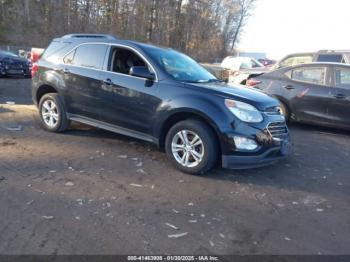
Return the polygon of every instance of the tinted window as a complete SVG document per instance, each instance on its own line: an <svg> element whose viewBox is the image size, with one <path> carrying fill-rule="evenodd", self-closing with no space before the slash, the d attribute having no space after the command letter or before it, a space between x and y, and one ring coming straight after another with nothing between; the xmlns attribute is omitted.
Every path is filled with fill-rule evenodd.
<svg viewBox="0 0 350 262"><path fill-rule="evenodd" d="M339 68L335 70L335 77L336 87L345 88L346 88L350 89L350 70L348 69L341 69Z"/></svg>
<svg viewBox="0 0 350 262"><path fill-rule="evenodd" d="M317 61L322 62L336 62L340 63L344 62L343 60L343 56L338 54L328 54L324 55L319 55Z"/></svg>
<svg viewBox="0 0 350 262"><path fill-rule="evenodd" d="M97 69L102 69L105 55L107 50L107 46L103 44L85 44L76 48L74 56L72 60L69 60L69 56L72 54L69 54L63 59L70 63L79 66L92 68Z"/></svg>
<svg viewBox="0 0 350 262"><path fill-rule="evenodd" d="M203 82L218 81L215 77L204 68L191 58L179 52L169 49L163 49L151 47L146 48L148 54L158 65L160 67L176 80L190 82Z"/></svg>
<svg viewBox="0 0 350 262"><path fill-rule="evenodd" d="M44 52L42 56L43 58L47 58L52 55L56 53L64 48L69 44L67 43L57 42L53 41L47 48Z"/></svg>
<svg viewBox="0 0 350 262"><path fill-rule="evenodd" d="M310 83L324 85L325 81L326 70L327 69L323 68L303 67L305 68L299 68L292 70L291 74L291 78L296 81L298 81Z"/></svg>

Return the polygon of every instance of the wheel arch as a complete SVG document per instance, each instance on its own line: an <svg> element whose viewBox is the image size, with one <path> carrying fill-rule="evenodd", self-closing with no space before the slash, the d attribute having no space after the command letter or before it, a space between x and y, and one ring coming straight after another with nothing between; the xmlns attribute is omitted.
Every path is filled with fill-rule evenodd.
<svg viewBox="0 0 350 262"><path fill-rule="evenodd" d="M163 122L159 131L159 148L163 150L165 147L165 141L167 133L168 133L172 126L182 121L192 119L201 121L208 125L214 133L216 141L217 141L219 153L221 153L220 133L219 129L215 123L207 116L203 113L191 110L181 110L183 111L178 111L173 113L166 118Z"/></svg>
<svg viewBox="0 0 350 262"><path fill-rule="evenodd" d="M58 93L57 89L52 86L53 85L44 84L40 86L39 87L36 92L35 97L37 104L39 104L40 100L45 94L52 93Z"/></svg>

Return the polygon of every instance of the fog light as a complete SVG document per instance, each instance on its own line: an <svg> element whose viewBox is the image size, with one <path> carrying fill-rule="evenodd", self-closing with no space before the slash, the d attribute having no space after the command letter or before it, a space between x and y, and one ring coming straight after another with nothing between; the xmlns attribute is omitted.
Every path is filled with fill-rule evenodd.
<svg viewBox="0 0 350 262"><path fill-rule="evenodd" d="M247 150L251 151L256 149L258 147L257 143L253 140L245 137L238 136L234 136L234 141L237 149L243 150Z"/></svg>

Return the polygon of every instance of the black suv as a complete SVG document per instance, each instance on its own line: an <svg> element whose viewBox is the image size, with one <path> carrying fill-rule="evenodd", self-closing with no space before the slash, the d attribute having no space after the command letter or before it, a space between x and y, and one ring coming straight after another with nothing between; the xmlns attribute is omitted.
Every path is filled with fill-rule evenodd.
<svg viewBox="0 0 350 262"><path fill-rule="evenodd" d="M262 166L273 162L285 156L290 150L289 134L284 118L281 114L277 100L259 91L239 86L229 86L216 78L193 60L180 52L147 44L124 40L108 35L84 35L79 34L65 36L53 40L38 62L38 68L32 80L32 92L33 100L38 106L43 127L48 131L61 132L67 129L71 120L83 123L153 143L165 150L172 163L181 171L193 174L202 174L211 169L218 161L221 155L222 166L226 168L246 168Z"/></svg>

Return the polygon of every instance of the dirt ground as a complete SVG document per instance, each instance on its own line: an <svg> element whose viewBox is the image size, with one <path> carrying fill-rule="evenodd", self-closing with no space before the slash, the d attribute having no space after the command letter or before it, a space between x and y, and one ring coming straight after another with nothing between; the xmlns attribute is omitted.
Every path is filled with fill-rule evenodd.
<svg viewBox="0 0 350 262"><path fill-rule="evenodd" d="M0 254L350 254L350 132L292 124L290 128L294 145L294 152L290 157L272 166L253 170L237 171L217 169L205 176L191 176L176 171L167 160L165 154L146 143L108 132L75 124L70 131L60 134L46 132L40 127L36 107L32 104L30 96L30 79L0 79ZM173 235L187 233L177 238Z"/></svg>

